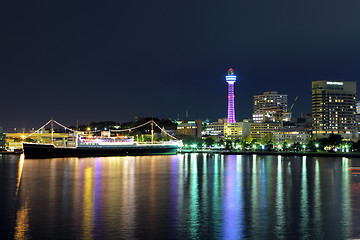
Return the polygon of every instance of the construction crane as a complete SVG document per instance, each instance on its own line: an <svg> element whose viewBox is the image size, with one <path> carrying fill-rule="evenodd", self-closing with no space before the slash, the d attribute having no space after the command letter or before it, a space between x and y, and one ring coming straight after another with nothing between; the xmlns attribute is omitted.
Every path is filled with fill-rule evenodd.
<svg viewBox="0 0 360 240"><path fill-rule="evenodd" d="M290 121L292 118L292 109L294 106L294 105L298 98L298 96L296 96L289 110L290 116Z"/></svg>

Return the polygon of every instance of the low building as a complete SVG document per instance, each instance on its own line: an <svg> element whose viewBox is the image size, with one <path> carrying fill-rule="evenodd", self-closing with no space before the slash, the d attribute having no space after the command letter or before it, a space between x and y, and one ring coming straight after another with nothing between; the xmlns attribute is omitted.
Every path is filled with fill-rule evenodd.
<svg viewBox="0 0 360 240"><path fill-rule="evenodd" d="M181 122L183 123L178 124L177 129L177 136L189 136L197 138L201 138L202 136L202 122L201 120L189 121L185 120Z"/></svg>
<svg viewBox="0 0 360 240"><path fill-rule="evenodd" d="M264 108L262 112L254 112L252 115L253 122L257 123L266 122L288 122L291 120L290 113L280 107L269 107L268 109Z"/></svg>
<svg viewBox="0 0 360 240"><path fill-rule="evenodd" d="M302 143L308 143L311 139L311 130L310 132L304 129L300 128L283 128L278 130L278 131L273 133L273 139L274 143L279 144L281 144L285 142L292 143L297 143L295 142Z"/></svg>
<svg viewBox="0 0 360 240"><path fill-rule="evenodd" d="M274 134L278 129L282 127L282 124L280 123L251 123L250 126L250 137L254 139L261 140L267 134Z"/></svg>
<svg viewBox="0 0 360 240"><path fill-rule="evenodd" d="M3 151L5 148L5 134L3 133L3 129L0 125L0 151Z"/></svg>
<svg viewBox="0 0 360 240"><path fill-rule="evenodd" d="M221 119L218 119L218 122L209 123L206 127L203 135L212 136L220 137L224 136L224 124L228 123L227 122L227 119L225 118Z"/></svg>
<svg viewBox="0 0 360 240"><path fill-rule="evenodd" d="M250 134L250 124L249 120L244 120L243 122L227 123L224 124L224 134L225 138L248 138Z"/></svg>
<svg viewBox="0 0 360 240"><path fill-rule="evenodd" d="M33 133L35 132L21 133L8 133L6 134L5 143L5 148L8 149L13 150L18 149L22 149L22 143L25 138L26 138L26 141L29 141L41 143L51 143L51 137L53 137L53 141L56 146L66 146L69 142L68 138L73 134L65 133L56 133L50 134L52 133L48 130L40 130L39 132Z"/></svg>

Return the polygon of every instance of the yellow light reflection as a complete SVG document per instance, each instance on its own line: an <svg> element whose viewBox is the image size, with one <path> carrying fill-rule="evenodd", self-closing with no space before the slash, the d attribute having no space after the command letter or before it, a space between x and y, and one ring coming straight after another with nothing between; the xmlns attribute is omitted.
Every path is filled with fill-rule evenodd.
<svg viewBox="0 0 360 240"><path fill-rule="evenodd" d="M25 235L29 230L29 212L28 203L27 205L28 200L26 200L25 203L25 205L17 211L16 218L16 222L14 238L16 240L22 240L27 239L29 238Z"/></svg>
<svg viewBox="0 0 360 240"><path fill-rule="evenodd" d="M84 192L83 213L83 235L84 239L92 239L93 215L93 178L92 174L93 172L91 167L87 166L84 171Z"/></svg>
<svg viewBox="0 0 360 240"><path fill-rule="evenodd" d="M29 227L29 218L28 216L29 212L28 203L27 205L28 200L25 200L25 205L18 210L16 214L16 222L14 238L17 239L27 239L26 235L24 234L28 231ZM24 163L24 154L21 154L20 157L18 164L18 174L17 181L16 198L17 198L19 194L19 190L22 176Z"/></svg>
<svg viewBox="0 0 360 240"><path fill-rule="evenodd" d="M19 193L20 184L23 170L24 160L24 154L21 154L20 157L18 165L18 174L17 183L16 198L18 195L18 191Z"/></svg>

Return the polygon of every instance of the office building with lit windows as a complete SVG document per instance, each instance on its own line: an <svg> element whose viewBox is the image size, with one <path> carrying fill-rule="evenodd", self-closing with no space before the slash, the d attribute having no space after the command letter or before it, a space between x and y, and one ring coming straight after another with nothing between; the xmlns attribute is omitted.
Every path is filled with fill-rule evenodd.
<svg viewBox="0 0 360 240"><path fill-rule="evenodd" d="M307 143L311 140L311 136L310 132L307 131L302 128L282 128L284 129L280 129L273 134L273 142L276 144L282 144L285 142L292 144L295 143Z"/></svg>
<svg viewBox="0 0 360 240"><path fill-rule="evenodd" d="M254 98L254 105L253 120L255 123L268 122L275 122L290 121L290 115L287 110L287 100L288 96L285 94L278 94L275 90L270 92L265 92L261 95L256 95L252 98Z"/></svg>
<svg viewBox="0 0 360 240"><path fill-rule="evenodd" d="M230 139L238 139L240 138L245 139L249 137L250 133L250 121L246 119L245 119L241 122L229 123L225 123L224 126L224 134L225 138Z"/></svg>
<svg viewBox="0 0 360 240"><path fill-rule="evenodd" d="M312 130L312 134L318 138L328 137L329 134L340 134L344 139L351 140L358 140L358 133L355 120L356 116L356 82L344 81L312 81L312 113L313 119Z"/></svg>
<svg viewBox="0 0 360 240"><path fill-rule="evenodd" d="M254 139L259 140L263 139L266 135L272 135L282 127L282 124L280 123L275 122L263 123L255 123L255 122L250 124L250 137Z"/></svg>
<svg viewBox="0 0 360 240"><path fill-rule="evenodd" d="M214 122L210 123L206 126L205 131L203 135L208 136L213 136L220 137L224 136L224 126L227 122L227 118L221 118L223 119L218 119L218 122Z"/></svg>
<svg viewBox="0 0 360 240"><path fill-rule="evenodd" d="M254 98L254 112L262 112L270 108L279 107L287 111L287 97L289 97L285 94L279 94L275 91L270 91L272 92L265 92L261 95L255 95Z"/></svg>
<svg viewBox="0 0 360 240"><path fill-rule="evenodd" d="M193 121L184 120L179 124L178 124L176 132L177 136L183 136L181 137L188 136L189 136L197 138L201 138L202 136L202 122L201 120L197 120Z"/></svg>

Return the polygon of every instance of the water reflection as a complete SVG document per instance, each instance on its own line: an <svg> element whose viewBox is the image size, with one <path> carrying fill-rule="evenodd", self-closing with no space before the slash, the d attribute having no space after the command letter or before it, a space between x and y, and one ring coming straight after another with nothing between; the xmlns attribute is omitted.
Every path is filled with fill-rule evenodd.
<svg viewBox="0 0 360 240"><path fill-rule="evenodd" d="M18 162L18 167L17 182L16 191L16 195L18 195L20 185L21 181L22 171L23 173L24 158L25 158L23 153L22 155L21 153L20 158Z"/></svg>
<svg viewBox="0 0 360 240"><path fill-rule="evenodd" d="M15 180L7 188L13 188L14 198L17 202L12 215L1 216L2 222L6 222L3 229L13 225L12 238L19 239L33 238L50 239L104 239L115 238L132 239L136 238L165 239L177 238L192 239L283 239L290 238L307 239L311 238L322 239L326 238L343 239L360 237L360 211L359 207L360 195L360 177L349 173L348 168L352 166L360 166L360 159L265 156L231 156L203 154L187 154L175 156L86 158L24 160L20 158L15 161L0 162L11 166L7 175L1 170L2 175L13 179L15 171Z"/></svg>
<svg viewBox="0 0 360 240"><path fill-rule="evenodd" d="M16 216L16 223L15 228L14 239L19 240L28 239L29 225L29 212L30 210L28 206L28 199L23 206L17 211Z"/></svg>
<svg viewBox="0 0 360 240"><path fill-rule="evenodd" d="M349 224L346 222L351 219L351 212L350 191L350 187L349 189L350 183L350 178L348 169L349 167L349 159L344 157L342 159L343 166L342 164L342 202L342 219L341 219L343 230L342 228L343 234L343 238L347 239L350 237L350 233L351 229Z"/></svg>
<svg viewBox="0 0 360 240"><path fill-rule="evenodd" d="M321 192L320 175L319 162L316 158L315 163L315 167L314 186L314 216L313 223L315 231L315 234L316 238L321 239L323 238L322 219L322 214L321 210L322 206L321 199Z"/></svg>
<svg viewBox="0 0 360 240"><path fill-rule="evenodd" d="M223 218L222 220L224 225L223 230L223 239L234 239L243 237L243 207L243 192L241 180L242 170L241 160L242 160L240 156L232 156L226 161L225 172L225 186L224 190L223 211Z"/></svg>
<svg viewBox="0 0 360 240"><path fill-rule="evenodd" d="M308 239L309 237L309 207L308 188L307 175L306 156L303 156L302 159L301 183L301 187L300 208L300 219L301 217L300 224L300 232L303 239Z"/></svg>
<svg viewBox="0 0 360 240"><path fill-rule="evenodd" d="M87 166L84 170L84 185L83 204L83 208L82 213L83 211L82 228L83 232L82 237L86 239L88 239L92 238L93 215L93 181L92 170L91 166Z"/></svg>
<svg viewBox="0 0 360 240"><path fill-rule="evenodd" d="M283 182L282 158L279 154L277 161L277 174L276 179L277 177L276 187L275 208L275 224L276 222L275 229L275 236L278 240L279 239L283 238L285 229L284 203Z"/></svg>

